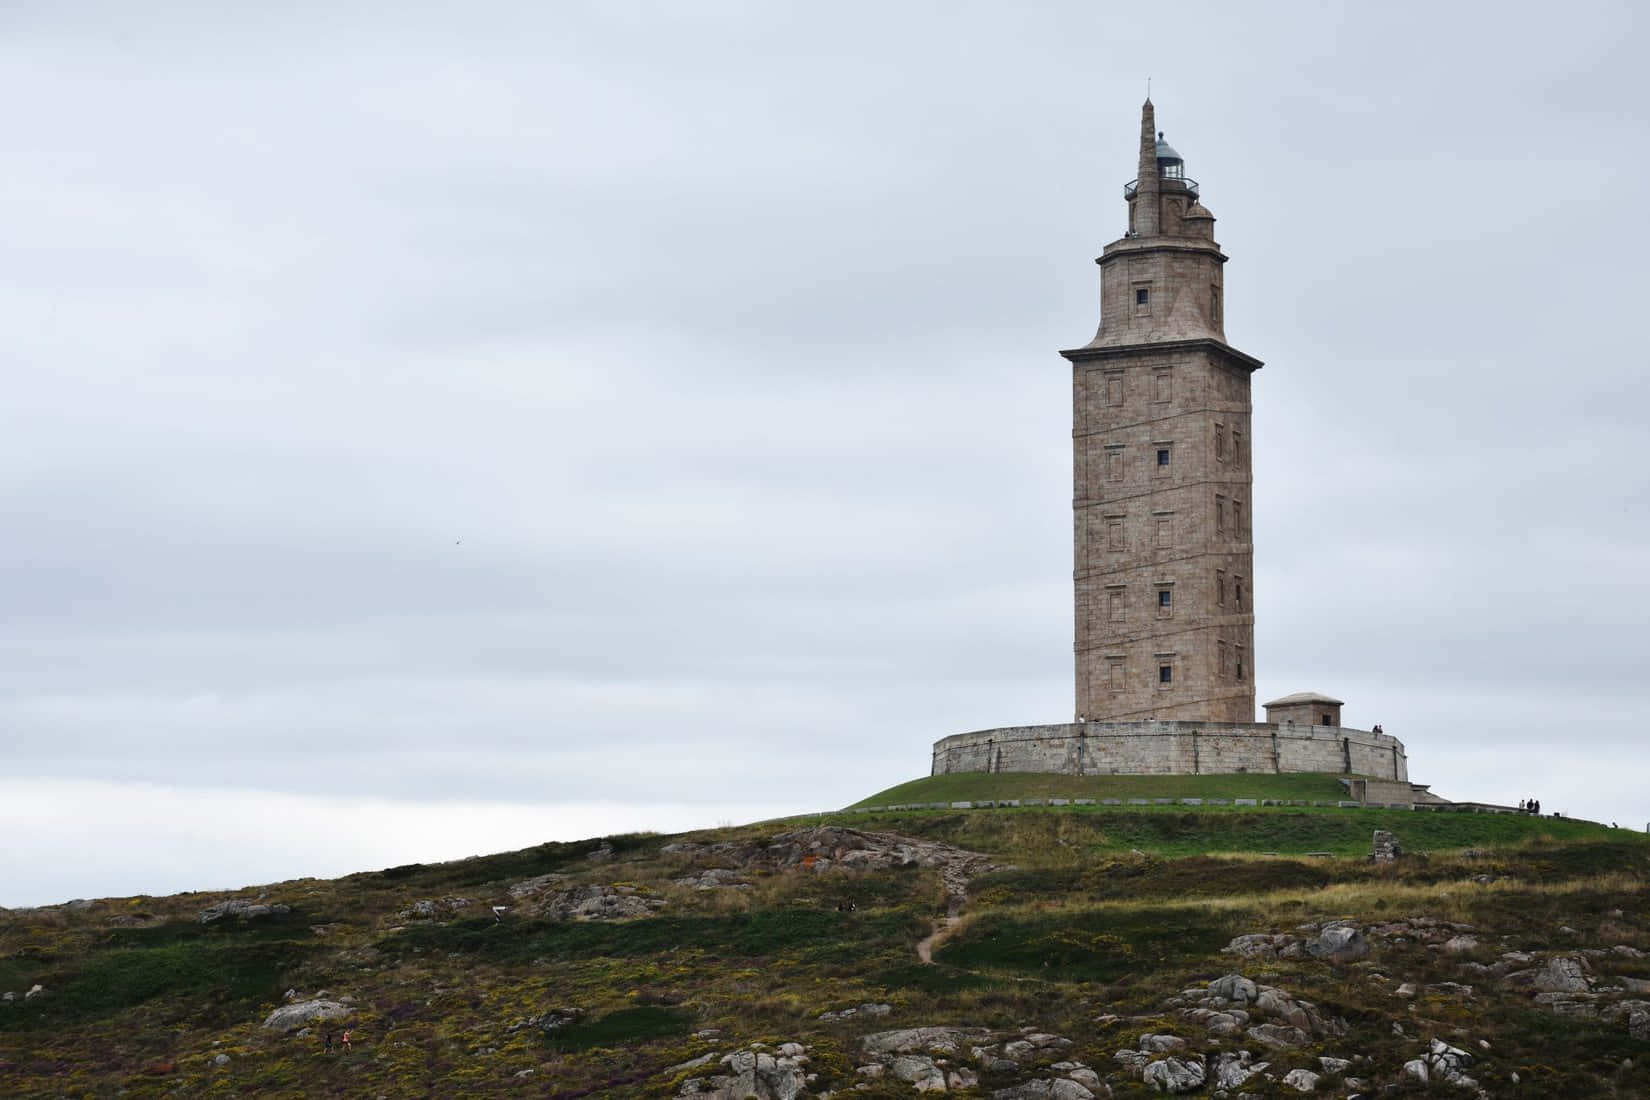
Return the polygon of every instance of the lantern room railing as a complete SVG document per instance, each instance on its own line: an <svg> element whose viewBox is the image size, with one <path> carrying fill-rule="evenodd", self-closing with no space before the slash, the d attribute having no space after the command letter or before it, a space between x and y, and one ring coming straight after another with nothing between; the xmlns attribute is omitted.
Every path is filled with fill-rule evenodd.
<svg viewBox="0 0 1650 1100"><path fill-rule="evenodd" d="M1161 180L1164 185L1163 190L1168 191L1183 190L1194 197L1198 196L1199 190L1197 181L1187 177L1161 176ZM1136 196L1139 180L1135 179L1128 182L1124 185L1124 195L1126 199L1132 199Z"/></svg>

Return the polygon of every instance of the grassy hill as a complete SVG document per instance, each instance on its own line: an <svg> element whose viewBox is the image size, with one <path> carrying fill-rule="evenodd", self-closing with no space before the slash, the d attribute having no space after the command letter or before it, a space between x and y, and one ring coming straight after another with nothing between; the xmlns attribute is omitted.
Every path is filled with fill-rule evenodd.
<svg viewBox="0 0 1650 1100"><path fill-rule="evenodd" d="M961 1095L988 1096L1043 1080L1091 1081L1094 1094L1152 1095L1129 1061L1166 1061L1173 1053L1140 1053L1142 1034L1171 1034L1185 1040L1184 1057L1211 1073L1244 1050L1271 1066L1241 1087L1254 1096L1301 1095L1281 1079L1291 1069L1324 1073L1323 1057L1346 1059L1318 1091L1345 1097L1354 1078L1392 1095L1426 1095L1404 1063L1425 1057L1432 1039L1469 1054L1465 1072L1493 1097L1650 1096L1650 844L1645 836L1552 818L1286 807L1047 807L969 811L854 812L676 836L623 836L234 892L113 899L0 913L0 1096L678 1096L687 1081L726 1072L720 1058L806 1048L806 1095L915 1096L899 1075L926 1059ZM1256 1039L1260 1005L1232 1032L1202 1002L1212 981L1240 973L1308 1027L1279 1047ZM916 1050L897 1065L863 1046L867 1034L923 1026L987 1029L950 1053ZM1365 953L1335 962L1306 952L1327 921L1352 921ZM307 1033L263 1026L284 1005L337 1004L338 1018ZM952 799L929 779L879 794L870 803ZM1407 854L1387 865L1366 858L1373 828L1397 833ZM234 899L288 908L201 923L208 906ZM836 827L906 839L870 842L860 871ZM1282 936L1253 958L1222 951L1236 936ZM965 783L944 788L968 797L1092 797L1091 791L969 793ZM351 1026L352 1051L323 1050L324 1033Z"/></svg>

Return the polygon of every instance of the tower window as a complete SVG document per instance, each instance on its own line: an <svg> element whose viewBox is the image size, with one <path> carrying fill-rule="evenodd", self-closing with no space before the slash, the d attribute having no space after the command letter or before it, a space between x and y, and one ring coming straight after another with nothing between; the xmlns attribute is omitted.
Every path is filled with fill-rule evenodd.
<svg viewBox="0 0 1650 1100"><path fill-rule="evenodd" d="M1159 588L1157 595L1158 614L1160 618L1167 618L1172 616L1172 589L1166 588Z"/></svg>
<svg viewBox="0 0 1650 1100"><path fill-rule="evenodd" d="M1125 622L1126 614L1125 590L1121 586L1108 589L1108 612L1111 622Z"/></svg>
<svg viewBox="0 0 1650 1100"><path fill-rule="evenodd" d="M1107 548L1111 551L1121 551L1125 548L1124 541L1124 520L1120 517L1115 519L1107 518Z"/></svg>
<svg viewBox="0 0 1650 1100"><path fill-rule="evenodd" d="M1172 683L1173 673L1173 667L1169 664L1160 664L1158 671L1158 681L1160 685L1166 685Z"/></svg>
<svg viewBox="0 0 1650 1100"><path fill-rule="evenodd" d="M1105 377L1105 385L1106 405L1115 407L1123 405L1123 376L1121 372L1108 372Z"/></svg>
<svg viewBox="0 0 1650 1100"><path fill-rule="evenodd" d="M1229 674L1230 666L1227 643L1224 641L1217 642L1219 675L1223 677Z"/></svg>
<svg viewBox="0 0 1650 1100"><path fill-rule="evenodd" d="M1216 570L1216 585L1217 605L1224 607L1226 604L1226 576L1223 570Z"/></svg>
<svg viewBox="0 0 1650 1100"><path fill-rule="evenodd" d="M1173 515L1157 517L1155 532L1155 544L1157 548L1164 549L1172 548L1174 544L1173 537Z"/></svg>
<svg viewBox="0 0 1650 1100"><path fill-rule="evenodd" d="M1214 427L1215 452L1217 459L1224 460L1227 454L1225 426L1217 423Z"/></svg>
<svg viewBox="0 0 1650 1100"><path fill-rule="evenodd" d="M1124 453L1122 447L1113 447L1106 450L1106 480L1111 481L1119 481L1123 479Z"/></svg>
<svg viewBox="0 0 1650 1100"><path fill-rule="evenodd" d="M1216 507L1215 518L1216 532L1224 533L1226 528L1226 498L1218 493L1215 498Z"/></svg>
<svg viewBox="0 0 1650 1100"><path fill-rule="evenodd" d="M1236 679L1241 682L1245 679L1246 670L1245 665L1245 647L1239 645L1236 649Z"/></svg>
<svg viewBox="0 0 1650 1100"><path fill-rule="evenodd" d="M1149 288L1142 287L1135 290L1135 301L1137 305L1146 305L1149 301Z"/></svg>
<svg viewBox="0 0 1650 1100"><path fill-rule="evenodd" d="M1124 689L1124 662L1122 658L1109 658L1107 665L1107 680L1109 690L1114 693L1121 693Z"/></svg>
<svg viewBox="0 0 1650 1100"><path fill-rule="evenodd" d="M1169 369L1154 371L1153 379L1154 389L1153 400L1160 403L1169 402L1172 397L1172 375Z"/></svg>
<svg viewBox="0 0 1650 1100"><path fill-rule="evenodd" d="M1167 468L1170 464L1170 448L1159 448L1156 452L1156 463L1159 468Z"/></svg>
<svg viewBox="0 0 1650 1100"><path fill-rule="evenodd" d="M1232 505L1232 525L1234 537L1241 540L1244 534L1242 514L1244 505L1241 501L1233 500Z"/></svg>
<svg viewBox="0 0 1650 1100"><path fill-rule="evenodd" d="M1241 577L1234 577L1233 584L1233 600L1235 609L1241 610L1243 597L1243 582Z"/></svg>
<svg viewBox="0 0 1650 1100"><path fill-rule="evenodd" d="M1332 725L1330 714L1323 714L1322 717L1321 724L1327 726Z"/></svg>

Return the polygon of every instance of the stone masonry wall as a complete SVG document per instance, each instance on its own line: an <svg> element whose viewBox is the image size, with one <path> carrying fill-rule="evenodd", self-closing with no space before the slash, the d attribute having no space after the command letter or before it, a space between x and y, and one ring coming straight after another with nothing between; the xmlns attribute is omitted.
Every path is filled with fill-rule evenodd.
<svg viewBox="0 0 1650 1100"><path fill-rule="evenodd" d="M1074 357L1075 659L1077 716L1104 721L1210 719L1219 722L1251 722L1255 719L1249 389L1249 372L1216 348L1149 348L1088 360L1086 352L1067 353Z"/></svg>
<svg viewBox="0 0 1650 1100"><path fill-rule="evenodd" d="M932 773L1013 771L1081 775L1130 774L1203 774L1317 772L1359 775L1408 782L1407 760L1402 742L1389 735L1341 727L1183 721L1097 722L1001 728L953 735L934 743Z"/></svg>

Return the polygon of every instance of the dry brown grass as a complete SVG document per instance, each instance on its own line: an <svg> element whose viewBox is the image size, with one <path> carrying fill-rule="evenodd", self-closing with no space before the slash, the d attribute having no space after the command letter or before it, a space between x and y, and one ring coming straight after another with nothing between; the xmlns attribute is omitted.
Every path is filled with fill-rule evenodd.
<svg viewBox="0 0 1650 1100"><path fill-rule="evenodd" d="M1313 889L1287 889L1242 895L1195 896L1156 900L1074 901L1043 897L1028 902L994 907L993 913L1045 915L1052 912L1157 910L1168 912L1188 909L1245 910L1291 909L1293 916L1302 912L1330 914L1363 913L1412 909L1443 919L1466 919L1465 901L1488 894L1511 896L1554 896L1625 893L1646 889L1645 877L1627 872L1615 872L1548 883L1533 883L1504 879L1484 885L1468 877L1421 885L1381 879L1335 884ZM1637 936L1638 932L1622 924L1620 935ZM964 916L964 927L974 914Z"/></svg>

